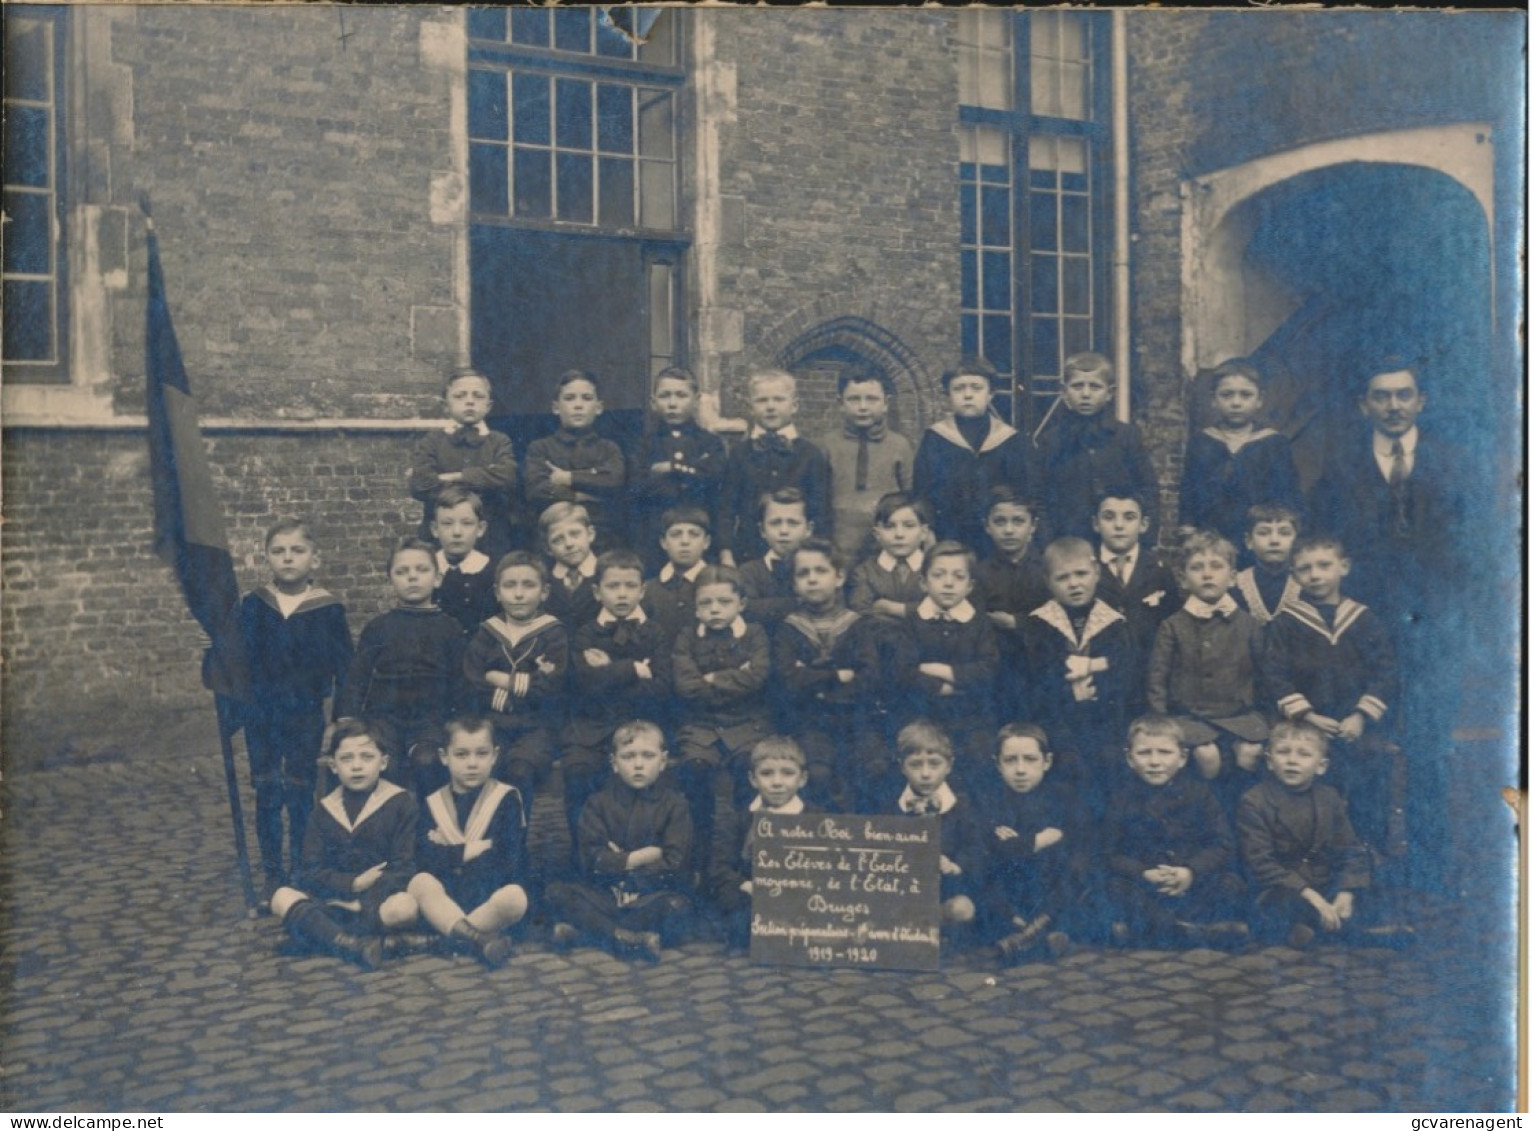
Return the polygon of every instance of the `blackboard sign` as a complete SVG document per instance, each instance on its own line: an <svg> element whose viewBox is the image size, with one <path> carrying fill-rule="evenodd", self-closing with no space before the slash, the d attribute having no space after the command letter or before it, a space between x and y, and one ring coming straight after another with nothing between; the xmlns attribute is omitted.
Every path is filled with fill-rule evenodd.
<svg viewBox="0 0 1532 1131"><path fill-rule="evenodd" d="M757 816L753 834L751 956L755 962L803 966L938 970L940 963L940 818L933 817L769 814Z"/></svg>

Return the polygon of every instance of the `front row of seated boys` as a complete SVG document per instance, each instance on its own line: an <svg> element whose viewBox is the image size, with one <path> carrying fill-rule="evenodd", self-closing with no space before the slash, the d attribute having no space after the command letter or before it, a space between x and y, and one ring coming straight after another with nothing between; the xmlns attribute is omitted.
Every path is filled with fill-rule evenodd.
<svg viewBox="0 0 1532 1131"><path fill-rule="evenodd" d="M871 811L940 818L943 921L969 941L990 941L1006 965L1067 951L1073 934L1123 945L1237 945L1247 937L1246 916L1258 940L1302 948L1322 932L1390 940L1392 929L1360 901L1371 880L1370 854L1353 829L1342 797L1319 779L1328 767L1329 738L1317 725L1281 721L1272 728L1265 754L1270 773L1238 801L1237 840L1206 782L1191 773L1181 724L1165 715L1135 719L1127 731L1126 767L1102 820L1093 821L1055 769L1048 734L1033 724L1007 724L991 740L1000 788L972 794L953 788L954 747L946 732L926 719L910 722L896 736L899 777ZM514 952L508 933L528 912L527 812L520 791L493 776L500 750L485 716L463 715L450 720L440 757L448 783L420 800L382 776L388 762L379 728L356 719L342 720L334 730L327 759L339 782L309 822L293 883L274 892L270 906L299 945L375 968L389 955L410 952L403 930L423 917L453 949L499 968ZM545 890L555 949L591 942L624 957L656 962L663 948L691 938L700 913L720 923L731 948L749 944L753 821L758 814L815 812L802 795L810 779L804 750L791 738L771 734L752 745L747 778L754 797L719 823L702 873L692 871L694 829L688 800L672 784L665 733L651 721L633 719L616 727L610 745L611 778L585 802L577 823L575 873Z"/></svg>

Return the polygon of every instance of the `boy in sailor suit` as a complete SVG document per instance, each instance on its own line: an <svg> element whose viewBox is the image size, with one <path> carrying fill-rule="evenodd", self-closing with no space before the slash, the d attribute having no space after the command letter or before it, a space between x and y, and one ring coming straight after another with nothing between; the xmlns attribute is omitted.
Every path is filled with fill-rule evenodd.
<svg viewBox="0 0 1532 1131"><path fill-rule="evenodd" d="M327 760L341 784L322 801L306 828L301 860L292 885L281 887L271 896L271 909L295 940L309 948L350 959L366 969L376 968L383 958L382 931L407 927L417 919L417 904L405 890L413 874L416 831L416 803L406 790L380 778L388 760L379 742L378 725L349 717L336 723Z"/></svg>
<svg viewBox="0 0 1532 1131"><path fill-rule="evenodd" d="M313 801L325 721L324 704L344 676L354 648L342 603L312 581L320 556L302 519L281 517L268 530L265 541L266 556L273 581L245 596L239 613L252 684L252 697L242 710L256 800L256 833L268 893L285 882L282 827L284 806L288 814L290 862L296 864Z"/></svg>
<svg viewBox="0 0 1532 1131"><path fill-rule="evenodd" d="M422 916L456 948L477 955L490 969L502 966L511 954L511 941L502 933L523 918L529 901L520 881L526 870L526 816L518 790L492 777L498 754L490 722L481 716L456 716L446 724L447 745L439 752L450 782L421 801L417 858L419 871L409 883L408 893L418 902Z"/></svg>
<svg viewBox="0 0 1532 1131"><path fill-rule="evenodd" d="M1295 511L1285 506L1262 505L1249 508L1245 545L1255 559L1255 564L1240 571L1235 578L1234 594L1261 627L1269 624L1284 602L1301 596L1301 590L1291 573L1290 560L1293 545L1301 529L1300 519Z"/></svg>
<svg viewBox="0 0 1532 1131"><path fill-rule="evenodd" d="M1393 741L1388 712L1397 695L1396 655L1386 627L1368 607L1341 595L1341 585L1352 565L1338 540L1323 535L1301 539L1292 551L1293 572L1303 596L1284 605L1266 630L1260 662L1265 690L1284 719L1306 722L1324 734L1331 744L1331 763L1337 786L1349 804L1360 837L1388 857L1402 857L1407 848L1404 822L1405 762L1400 747Z"/></svg>
<svg viewBox="0 0 1532 1131"><path fill-rule="evenodd" d="M562 720L568 662L568 634L563 624L542 609L550 586L542 562L526 552L514 551L502 557L495 571L495 590L502 614L485 621L469 644L463 662L464 674L495 728L497 742L505 757L496 774L517 788L530 812L533 788L551 768L555 736Z"/></svg>

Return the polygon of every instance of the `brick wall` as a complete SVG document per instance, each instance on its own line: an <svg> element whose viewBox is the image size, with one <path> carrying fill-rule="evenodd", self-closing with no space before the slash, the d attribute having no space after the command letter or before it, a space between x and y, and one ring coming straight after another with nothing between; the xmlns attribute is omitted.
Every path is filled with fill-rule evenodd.
<svg viewBox="0 0 1532 1131"><path fill-rule="evenodd" d="M96 432L8 430L3 451L6 532L0 555L6 599L0 609L0 668L6 711L83 711L96 715L146 700L170 706L205 704L197 662L203 634L188 614L169 567L154 556L146 437L142 431ZM399 535L412 532L421 512L403 486L415 433L267 433L218 434L210 437L209 456L242 590L263 583L262 534L275 514L291 513L311 518L322 555L320 581L346 603L353 632L390 605L384 566L387 548Z"/></svg>
<svg viewBox="0 0 1532 1131"><path fill-rule="evenodd" d="M713 12L719 60L737 70L738 116L722 130L722 193L732 218L717 258L720 291L743 316L743 353L722 359L726 412L742 412L742 376L806 331L838 315L863 316L899 337L937 375L958 347L956 55L950 40L955 18L951 13L905 11L844 13L802 10L762 12ZM810 380L802 391L804 424L811 435L834 423L833 386Z"/></svg>
<svg viewBox="0 0 1532 1131"><path fill-rule="evenodd" d="M277 12L257 7L135 7L115 16L110 28L115 94L131 116L131 146L112 147L111 203L135 209L141 191L152 199L170 297L190 372L197 374L206 413L216 416L393 416L429 409L456 351L451 227L431 222L432 181L451 170L448 73L422 57L422 25L445 19L440 10L296 5ZM130 286L114 302L111 358L118 409L142 410L143 244L135 214Z"/></svg>

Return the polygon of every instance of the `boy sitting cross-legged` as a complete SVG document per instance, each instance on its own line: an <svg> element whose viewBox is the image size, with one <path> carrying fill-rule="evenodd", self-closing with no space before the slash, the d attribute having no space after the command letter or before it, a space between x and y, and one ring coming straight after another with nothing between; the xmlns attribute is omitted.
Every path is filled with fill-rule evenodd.
<svg viewBox="0 0 1532 1131"><path fill-rule="evenodd" d="M1237 815L1241 855L1256 892L1252 910L1252 927L1259 940L1302 947L1313 941L1317 931L1340 932L1355 926L1356 896L1371 883L1370 855L1351 825L1344 800L1333 788L1316 780L1328 769L1328 740L1323 732L1308 723L1283 721L1273 725L1266 757L1271 774L1241 798Z"/></svg>
<svg viewBox="0 0 1532 1131"><path fill-rule="evenodd" d="M790 557L799 607L782 621L774 638L772 667L775 674L778 729L794 735L806 754L810 796L821 805L831 800L844 811L856 811L881 793L892 766L875 720L874 701L879 683L878 635L873 621L847 608L843 598L845 574L831 542L809 538Z"/></svg>
<svg viewBox="0 0 1532 1131"><path fill-rule="evenodd" d="M589 800L581 814L577 842L581 876L575 882L550 884L547 897L555 912L554 943L561 947L573 944L583 931L622 956L658 961L662 945L676 945L688 936L692 908L687 863L691 854L692 826L685 798L662 782L668 758L663 734L655 723L639 720L620 725L613 738L611 760L614 776Z"/></svg>
<svg viewBox="0 0 1532 1131"><path fill-rule="evenodd" d="M997 793L983 815L988 862L983 909L993 932L1002 934L996 945L1003 963L1021 962L1044 948L1058 957L1069 947L1069 913L1080 906L1087 888L1088 853L1084 841L1087 826L1073 790L1051 773L1053 758L1045 731L1031 724L1013 723L1000 729L995 763L1005 788Z"/></svg>
<svg viewBox="0 0 1532 1131"><path fill-rule="evenodd" d="M377 968L385 954L380 936L386 931L413 925L419 910L406 889L414 872L416 806L409 792L380 778L389 758L380 746L378 725L343 717L332 731L327 760L341 784L324 798L307 825L301 857L292 886L279 888L271 897L271 909L295 940L311 949L347 958L367 969Z"/></svg>
<svg viewBox="0 0 1532 1131"><path fill-rule="evenodd" d="M783 736L769 736L756 743L750 753L749 781L756 794L743 809L730 809L718 825L709 875L709 886L715 906L726 916L726 942L731 949L745 949L749 944L752 898L753 833L756 817L763 814L796 815L820 811L800 794L808 779L805 756L798 744Z"/></svg>
<svg viewBox="0 0 1532 1131"><path fill-rule="evenodd" d="M1233 838L1221 807L1204 781L1181 772L1188 760L1179 724L1165 716L1143 716L1128 728L1126 760L1131 773L1114 795L1104 824L1108 896L1113 908L1113 938L1119 942L1160 947L1215 942L1238 945L1248 933L1235 919L1245 889L1234 868Z"/></svg>
<svg viewBox="0 0 1532 1131"><path fill-rule="evenodd" d="M509 959L513 945L503 932L524 918L529 901L522 885L526 864L526 816L519 791L493 778L498 752L491 723L483 716L456 716L445 724L446 745L439 753L450 783L421 800L416 872L407 889L419 906L421 915L455 947L477 955L488 967L497 968Z"/></svg>

